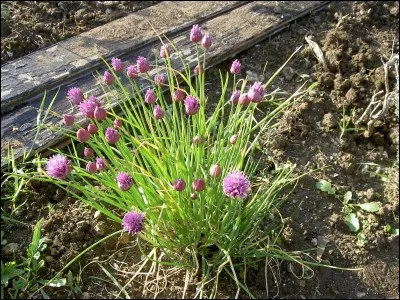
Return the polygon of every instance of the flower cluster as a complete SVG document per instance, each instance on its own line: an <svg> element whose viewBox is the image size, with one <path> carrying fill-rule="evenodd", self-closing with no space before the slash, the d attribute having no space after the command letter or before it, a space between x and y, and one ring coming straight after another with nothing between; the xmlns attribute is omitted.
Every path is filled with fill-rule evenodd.
<svg viewBox="0 0 400 300"><path fill-rule="evenodd" d="M250 189L250 183L246 175L242 172L236 171L231 171L223 180L223 190L226 196L228 196L234 198L240 197L241 198L245 198Z"/></svg>
<svg viewBox="0 0 400 300"><path fill-rule="evenodd" d="M120 80L119 76L125 76L133 80L137 78L147 78L151 85L138 99L142 100L141 107L147 114L145 119L153 129L167 128L166 132L170 133L174 127L167 120L172 119L177 124L173 114L177 112L182 115L186 114L188 122L197 132L192 135L186 135L185 141L192 141L188 148L199 153L212 145L213 136L204 125L197 126L204 116L200 106L206 103L206 99L202 93L198 93L191 88L186 91L179 87L180 82L174 83L169 77L171 73L157 73L152 79L149 73L151 69L148 58L138 56L135 64L124 63L121 59L114 57L111 60L112 69L105 71L103 77L104 84L111 85ZM91 178L108 178L113 173L112 188L120 193L137 195L137 191L134 186L135 182L132 176L132 170L125 172L120 169L115 170L114 159L107 161L103 157L109 158L113 151L117 151L125 159L124 155L129 152L122 147L126 141L125 136L133 123L127 116L124 120L125 129L121 119L117 117L113 120L108 119L115 112L106 110L95 96L91 95L85 99L81 88L73 87L67 93L68 98L71 103L79 108L79 112L90 121L86 128L76 128L76 139L84 144L83 156L85 160L83 170ZM181 198L189 198L193 200L211 195L210 189L215 183L222 187L223 195L232 198L245 198L250 191L250 182L245 174L239 171L233 171L224 176L228 170L223 170L218 159L209 166L208 174L202 169L202 175L183 175L170 183L174 194ZM248 92L234 88L229 101L233 104L245 105L262 101L265 92L262 83L257 81L249 87ZM72 171L72 163L65 156L58 154L48 159L46 169L49 176L56 179L62 180L68 177ZM135 234L143 230L146 217L144 213L136 211L130 211L123 217L122 226L125 231L131 234ZM196 44L196 49L202 47L205 54L212 46L212 41L209 33L202 34L200 26L196 24L192 28L189 39ZM239 141L239 134L232 134L227 149L237 152L244 142L241 135ZM173 110L166 109L166 105L159 86L171 88L171 95ZM236 83L236 75L241 75L241 63L237 59L232 62L230 70ZM74 114L63 114L62 120L65 125L77 127ZM159 56L167 61L172 51L168 45L164 44L160 49ZM196 76L201 76L205 71L206 64L200 63L193 70ZM109 151L102 151L101 147L92 144L97 141L104 141L103 147L108 147ZM129 151L133 147L129 144ZM166 112L168 117L164 119ZM197 83L202 81L197 79Z"/></svg>
<svg viewBox="0 0 400 300"><path fill-rule="evenodd" d="M139 212L135 211L131 211L131 212L126 213L122 221L122 226L124 230L125 231L131 234L135 234L140 232L144 229L145 215L144 213Z"/></svg>

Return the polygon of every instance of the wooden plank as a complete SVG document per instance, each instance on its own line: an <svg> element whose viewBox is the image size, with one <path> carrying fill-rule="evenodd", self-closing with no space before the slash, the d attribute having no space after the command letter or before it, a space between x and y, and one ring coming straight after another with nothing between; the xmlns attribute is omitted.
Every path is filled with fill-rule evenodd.
<svg viewBox="0 0 400 300"><path fill-rule="evenodd" d="M33 97L56 85L98 68L102 63L98 56L106 58L114 56L121 56L125 53L132 52L136 48L157 40L153 30L149 25L149 21L160 34L171 34L187 29L196 22L200 22L245 4L243 1L217 1L201 2L183 1L177 2L165 1L94 29L25 56L15 61L5 64L1 68L1 115L10 111L16 106L31 101Z"/></svg>
<svg viewBox="0 0 400 300"><path fill-rule="evenodd" d="M319 1L309 2L293 2L289 1L279 2L280 12L276 14L276 1L261 1L249 3L200 24L203 30L209 32L213 40L213 44L207 57L207 66L210 67L231 57L283 29L296 19L309 13L321 9L330 2ZM21 157L24 149L33 147L34 151L42 151L50 147L54 147L58 144L64 146L68 143L60 134L48 131L42 132L34 146L33 141L35 133L36 111L41 101L34 101L20 109L11 112L3 116L1 121L2 143L2 169L7 162L3 159L7 144L14 144L16 158ZM53 106L53 110L61 114L70 110L70 105L65 96L68 88L75 85L81 87L84 91L96 96L104 103L104 97L102 89L99 84L99 78L95 78L92 74L87 74L59 87L60 93ZM190 62L191 67L195 66L196 62L195 50L188 37L188 32L178 32L168 36L181 51L185 60ZM157 40L136 49L134 53L120 57L124 62L134 63L138 55L149 57L151 64L155 62L154 54L148 56L155 49L159 49L160 44ZM111 93L107 93L107 98L112 99L113 107L117 106L117 98ZM176 57L172 56L173 65L178 69L183 69ZM84 127L88 122L78 113L76 118ZM48 121L52 124L62 124L59 118L51 117ZM288 20L281 22L282 12L293 15ZM143 90L148 87L148 82L140 79L139 83ZM55 91L49 91L47 99L48 103ZM105 67L97 69L101 75L105 71ZM13 127L19 127L18 131L13 131ZM232 20L241 20L241 22L232 22ZM122 75L121 80L127 84ZM150 73L154 75L155 69Z"/></svg>

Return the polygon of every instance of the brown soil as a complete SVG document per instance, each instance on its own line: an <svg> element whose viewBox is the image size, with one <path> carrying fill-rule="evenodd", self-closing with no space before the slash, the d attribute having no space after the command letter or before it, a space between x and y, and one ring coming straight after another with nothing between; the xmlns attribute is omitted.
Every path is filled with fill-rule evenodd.
<svg viewBox="0 0 400 300"><path fill-rule="evenodd" d="M271 85L268 92L278 88L290 94L306 81L318 82L318 86L309 97L297 103L283 115L276 130L262 139L263 149L259 154L266 166L272 162L294 162L298 175L323 167L301 178L296 188L280 211L285 222L282 247L289 251L310 249L323 240L328 241L320 259L323 264L348 268L363 268L358 271L346 271L317 267L302 276L298 266L284 262L270 268L267 294L265 289L264 264L259 271L249 270L247 284L257 298L275 297L284 299L347 298L399 298L399 237L386 232L385 227L399 228L398 156L398 119L392 106L384 117L372 124L372 134L367 132L367 120L355 125L376 92L384 89L382 60L387 61L393 51L398 54L399 2L342 2L332 2L327 9L301 20L276 36L238 55L243 65L243 73L264 82L279 68L298 46L303 45L302 49ZM18 201L28 200L15 217L30 226L14 225L6 231L5 238L11 243L19 243L19 256L24 255L32 233L32 226L41 216L46 218L41 234L50 238L49 247L45 252L46 269L41 275L47 279L87 246L120 227L94 216L95 212L50 185L33 183ZM45 290L53 297L114 298L120 291L114 284L102 282L101 278L111 281L94 261L99 262L118 279L123 287L138 269L141 256L134 241L127 241L123 236L111 239L87 254L80 261L81 267L87 266L81 273L80 291L68 295L68 288ZM340 196L351 190L353 197L351 203L381 202L382 207L377 213L357 212L366 241L364 246L357 245L357 235L349 231L344 219L343 204L333 196L320 191L314 186L321 178L331 182ZM158 279L158 287L166 287L157 297L182 298L185 274L178 272L165 281L154 273L148 279L141 275L126 287L132 298L152 297L157 291L155 285L142 295L143 282ZM209 70L207 86L211 100L219 86L219 70L228 71L231 60ZM310 36L321 47L328 64L328 72L321 66L303 37ZM234 283L227 279L222 279L220 298L234 297L236 291ZM343 106L348 116L355 109L348 128L358 128L344 133L342 137L340 128ZM190 284L186 296L193 297L196 287ZM79 264L70 267L74 274L79 274ZM390 85L394 86L395 78L390 76ZM316 259L315 251L310 253L311 259ZM21 299L28 294L20 294ZM265 72L263 67L268 60Z"/></svg>
<svg viewBox="0 0 400 300"><path fill-rule="evenodd" d="M41 48L46 47L60 41L126 16L131 13L158 3L159 1L42 1L38 2L32 1L2 1L2 17L3 15L3 4L7 7L10 15L1 20L1 64L15 59Z"/></svg>

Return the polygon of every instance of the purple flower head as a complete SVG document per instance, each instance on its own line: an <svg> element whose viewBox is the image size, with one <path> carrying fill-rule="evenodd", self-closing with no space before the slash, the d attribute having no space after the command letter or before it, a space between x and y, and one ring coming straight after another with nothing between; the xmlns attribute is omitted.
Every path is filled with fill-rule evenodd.
<svg viewBox="0 0 400 300"><path fill-rule="evenodd" d="M91 123L89 125L88 123L87 131L91 134L96 134L98 131L98 129L96 125Z"/></svg>
<svg viewBox="0 0 400 300"><path fill-rule="evenodd" d="M69 160L65 157L59 154L57 154L52 156L52 157L48 159L46 167L47 174L51 177L55 179L64 179L71 173L72 169L71 161Z"/></svg>
<svg viewBox="0 0 400 300"><path fill-rule="evenodd" d="M118 186L122 191L126 191L130 189L134 182L134 181L131 176L127 173L123 172L119 172L117 175L117 180Z"/></svg>
<svg viewBox="0 0 400 300"><path fill-rule="evenodd" d="M246 93L241 94L239 97L239 101L238 99L239 104L244 105L246 105L250 103L250 99L248 98L248 94Z"/></svg>
<svg viewBox="0 0 400 300"><path fill-rule="evenodd" d="M164 112L162 108L158 105L157 104L154 108L153 112L155 119L157 119L158 120L163 118L164 116Z"/></svg>
<svg viewBox="0 0 400 300"><path fill-rule="evenodd" d="M156 74L154 77L154 81L156 85L161 85L165 83L165 79L164 74Z"/></svg>
<svg viewBox="0 0 400 300"><path fill-rule="evenodd" d="M96 164L97 163L92 162L88 162L86 165L86 171L89 173L95 173L97 171Z"/></svg>
<svg viewBox="0 0 400 300"><path fill-rule="evenodd" d="M262 83L257 81L251 86L248 92L248 97L251 102L258 103L263 99L264 93L264 89L262 85Z"/></svg>
<svg viewBox="0 0 400 300"><path fill-rule="evenodd" d="M127 67L127 76L132 79L136 78L137 76L138 78L137 69L135 65L131 65Z"/></svg>
<svg viewBox="0 0 400 300"><path fill-rule="evenodd" d="M204 72L204 68L202 64L199 64L201 65L197 65L194 69L194 73L196 77L198 74L203 74Z"/></svg>
<svg viewBox="0 0 400 300"><path fill-rule="evenodd" d="M235 90L232 94L230 98L231 103L233 104L237 104L239 102L240 92L239 90Z"/></svg>
<svg viewBox="0 0 400 300"><path fill-rule="evenodd" d="M240 197L241 198L245 198L250 190L250 183L246 175L242 172L236 171L231 171L223 180L223 190L225 195L234 198Z"/></svg>
<svg viewBox="0 0 400 300"><path fill-rule="evenodd" d="M68 90L67 95L67 96L74 105L78 105L84 100L83 93L80 88L74 87Z"/></svg>
<svg viewBox="0 0 400 300"><path fill-rule="evenodd" d="M177 89L174 93L172 97L172 100L175 102L179 102L183 100L184 98L184 94L181 90Z"/></svg>
<svg viewBox="0 0 400 300"><path fill-rule="evenodd" d="M123 70L124 66L124 65L120 59L118 58L113 57L111 61L112 61L111 64L113 68L116 71L114 72L119 72Z"/></svg>
<svg viewBox="0 0 400 300"><path fill-rule="evenodd" d="M74 124L74 120L75 120L74 116L69 114L63 114L63 121L66 126L72 126Z"/></svg>
<svg viewBox="0 0 400 300"><path fill-rule="evenodd" d="M204 190L206 186L205 181L204 179L197 179L192 183L192 187L195 191L200 192Z"/></svg>
<svg viewBox="0 0 400 300"><path fill-rule="evenodd" d="M149 71L150 69L149 63L148 63L147 59L141 56L139 56L137 60L137 68L138 72L143 73L145 73Z"/></svg>
<svg viewBox="0 0 400 300"><path fill-rule="evenodd" d="M171 51L170 47L167 45L163 45L162 47L161 45L160 52L160 57L162 58L166 58L170 55Z"/></svg>
<svg viewBox="0 0 400 300"><path fill-rule="evenodd" d="M84 150L84 156L85 158L89 158L93 156L94 154L94 153L93 149L89 148L90 147L85 147Z"/></svg>
<svg viewBox="0 0 400 300"><path fill-rule="evenodd" d="M104 108L100 107L96 107L94 113L94 117L97 121L101 121L105 119L107 116L107 112Z"/></svg>
<svg viewBox="0 0 400 300"><path fill-rule="evenodd" d="M189 97L188 95L184 101L185 109L185 110L188 115L194 115L199 111L200 107L198 100L193 96L189 95Z"/></svg>
<svg viewBox="0 0 400 300"><path fill-rule="evenodd" d="M213 165L212 165L210 169L210 176L214 177L218 177L220 176L222 171L221 172L221 167L217 164Z"/></svg>
<svg viewBox="0 0 400 300"><path fill-rule="evenodd" d="M96 108L96 107L100 106L100 104L96 97L92 96L80 103L79 108L80 112L88 118L93 119L94 117L94 112Z"/></svg>
<svg viewBox="0 0 400 300"><path fill-rule="evenodd" d="M90 133L85 129L84 128L80 128L77 132L76 134L77 138L80 142L86 142L88 141L90 137Z"/></svg>
<svg viewBox="0 0 400 300"><path fill-rule="evenodd" d="M193 25L193 27L191 31L190 38L191 41L196 43L201 41L202 39L201 28L196 24L197 25Z"/></svg>
<svg viewBox="0 0 400 300"><path fill-rule="evenodd" d="M231 73L233 74L240 75L241 73L241 64L239 60L237 59L235 59L232 63L230 70Z"/></svg>
<svg viewBox="0 0 400 300"><path fill-rule="evenodd" d="M110 72L106 71L104 73L104 80L107 85L110 85L114 83L115 79L114 77Z"/></svg>
<svg viewBox="0 0 400 300"><path fill-rule="evenodd" d="M149 88L148 88L145 95L145 102L148 104L154 104L156 102L157 98L153 91Z"/></svg>
<svg viewBox="0 0 400 300"><path fill-rule="evenodd" d="M97 171L101 171L106 169L107 167L104 160L101 158L97 157L96 160L96 165Z"/></svg>
<svg viewBox="0 0 400 300"><path fill-rule="evenodd" d="M113 124L115 129L123 127L122 126L122 120L117 118L117 119L114 120Z"/></svg>
<svg viewBox="0 0 400 300"><path fill-rule="evenodd" d="M202 47L207 48L209 48L212 44L211 38L210 37L208 33L206 33L203 37L201 43Z"/></svg>
<svg viewBox="0 0 400 300"><path fill-rule="evenodd" d="M117 143L119 139L119 135L118 131L112 128L107 128L105 132L105 137L106 141L110 144L115 144Z"/></svg>
<svg viewBox="0 0 400 300"><path fill-rule="evenodd" d="M142 231L144 228L145 216L146 215L140 212L133 211L125 214L122 221L122 226L124 230L132 235Z"/></svg>
<svg viewBox="0 0 400 300"><path fill-rule="evenodd" d="M173 185L174 190L178 191L182 191L186 186L186 182L182 179L177 179L173 182L172 186Z"/></svg>

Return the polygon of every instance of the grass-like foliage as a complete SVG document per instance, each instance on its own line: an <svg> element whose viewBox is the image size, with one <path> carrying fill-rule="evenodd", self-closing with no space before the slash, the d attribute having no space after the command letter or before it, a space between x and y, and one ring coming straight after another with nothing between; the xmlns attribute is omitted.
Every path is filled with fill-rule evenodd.
<svg viewBox="0 0 400 300"><path fill-rule="evenodd" d="M114 58L111 66L105 60L108 70L104 76L104 89L117 95L118 105L114 105L106 92L103 105L93 97L83 97L83 93L77 89L68 91L74 113L84 113L90 120L90 128L84 129L78 124L73 122L73 116L64 116L64 122L71 126L40 125L61 133L67 138L83 143L86 148L84 157L77 146L71 154L59 154L48 159L37 159L37 171L21 175L40 180L52 182L99 211L115 222L121 223L124 229L166 255L159 264L170 264L200 274L199 297L215 297L218 286L218 277L222 271L226 271L238 285L251 295L238 271L245 266L269 257L289 259L275 244L280 229L267 220L269 213L280 205L283 199L279 192L293 182L292 173L294 166L289 164L278 167L269 180L257 176L258 163L252 155L254 149L259 146L260 135L275 125L277 116L295 101L301 99L313 86L304 91L300 89L288 99L276 99L274 92L266 93L268 86L284 66L265 84L256 81L250 88L246 79L240 79L240 63L236 60L228 74L220 74L221 85L220 96L214 109L210 111L204 87L206 74L206 57L211 41L208 35L198 36L200 28L194 26L191 36L197 55L196 75L192 78L193 66L184 61L181 52L165 37L156 65L150 66L145 58L139 57L136 65L128 66L127 71L120 60ZM214 283L209 295L203 294L206 282ZM150 88L145 90L137 83L146 80ZM120 79L126 75L130 85L124 85ZM150 74L156 70L157 75L163 74L155 80ZM55 114L49 106L46 115ZM177 71L177 65L181 65L181 71ZM260 226L267 221L268 227ZM258 110L261 117L254 116ZM232 88L236 90L231 98ZM264 112L260 111L261 102Z"/></svg>

